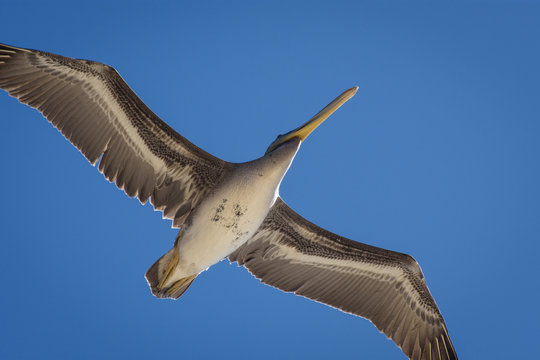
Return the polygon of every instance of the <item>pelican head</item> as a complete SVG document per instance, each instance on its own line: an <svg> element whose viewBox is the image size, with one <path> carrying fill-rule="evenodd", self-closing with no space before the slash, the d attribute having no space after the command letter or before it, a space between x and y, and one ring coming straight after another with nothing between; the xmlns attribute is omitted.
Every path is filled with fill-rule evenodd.
<svg viewBox="0 0 540 360"><path fill-rule="evenodd" d="M308 121L299 127L282 135L278 135L276 139L268 148L265 155L271 152L294 137L299 138L301 142L323 122L335 111L348 100L353 97L358 89L358 87L354 87L345 91L319 112Z"/></svg>

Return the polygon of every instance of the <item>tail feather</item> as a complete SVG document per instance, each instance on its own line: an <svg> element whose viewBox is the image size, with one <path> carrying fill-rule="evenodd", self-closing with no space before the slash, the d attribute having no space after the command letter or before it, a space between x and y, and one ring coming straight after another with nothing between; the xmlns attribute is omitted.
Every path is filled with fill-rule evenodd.
<svg viewBox="0 0 540 360"><path fill-rule="evenodd" d="M175 272L178 262L178 251L174 248L170 250L151 266L145 275L147 281L154 295L159 298L169 298L178 299L189 287L198 274L175 278Z"/></svg>
<svg viewBox="0 0 540 360"><path fill-rule="evenodd" d="M188 289L198 274L194 274L196 275L192 275L182 278L176 282L164 292L164 296L162 297L177 299Z"/></svg>

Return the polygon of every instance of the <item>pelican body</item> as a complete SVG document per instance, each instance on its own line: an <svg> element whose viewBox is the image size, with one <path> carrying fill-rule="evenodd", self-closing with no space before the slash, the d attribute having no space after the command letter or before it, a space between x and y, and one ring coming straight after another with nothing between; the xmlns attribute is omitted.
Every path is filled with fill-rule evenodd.
<svg viewBox="0 0 540 360"><path fill-rule="evenodd" d="M244 266L264 283L368 319L399 346L410 359L458 359L443 318L426 284L424 276L418 264L411 256L353 241L327 231L306 220L285 204L279 195L279 186L301 144L313 130L356 93L356 87L347 90L300 127L276 138L261 158L242 164L231 163L215 157L194 145L171 128L149 109L128 86L114 68L98 62L70 58L45 52L0 44L0 87L22 102L40 111L107 179L144 204L148 201L180 230L172 248L148 269L146 278L154 295L161 298L180 298L200 272L225 258Z"/></svg>
<svg viewBox="0 0 540 360"><path fill-rule="evenodd" d="M228 178L195 208L183 224L170 258L177 263L165 280L154 280L154 268L158 278L160 267L166 274L172 264L165 261L162 265L159 261L146 274L155 296L178 298L187 287L185 280L192 280L198 274L229 255L251 238L260 226L277 199L279 186L300 146L300 139L293 138L275 150L256 160L236 165ZM163 281L160 286L154 287L159 281ZM169 259L166 254L164 260Z"/></svg>

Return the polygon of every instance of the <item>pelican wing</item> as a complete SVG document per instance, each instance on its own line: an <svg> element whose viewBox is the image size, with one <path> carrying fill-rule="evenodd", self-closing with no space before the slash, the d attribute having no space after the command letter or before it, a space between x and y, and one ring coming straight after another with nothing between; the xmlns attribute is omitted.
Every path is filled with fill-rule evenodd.
<svg viewBox="0 0 540 360"><path fill-rule="evenodd" d="M271 286L306 297L368 319L391 339L412 359L457 359L443 319L427 287L420 267L411 256L363 244L338 236L319 227L302 218L278 198L265 220L253 238L229 256L230 260L244 266L255 276Z"/></svg>
<svg viewBox="0 0 540 360"><path fill-rule="evenodd" d="M149 199L156 209L163 211L164 216L174 220L173 226L181 226L187 215L200 201L225 175L231 164L214 157L192 144L172 129L150 110L128 86L114 68L97 62L69 58L39 51L12 47L0 44L0 87L14 97L38 110L94 165L99 160L99 169L109 181L114 182L130 196L136 196L143 204Z"/></svg>

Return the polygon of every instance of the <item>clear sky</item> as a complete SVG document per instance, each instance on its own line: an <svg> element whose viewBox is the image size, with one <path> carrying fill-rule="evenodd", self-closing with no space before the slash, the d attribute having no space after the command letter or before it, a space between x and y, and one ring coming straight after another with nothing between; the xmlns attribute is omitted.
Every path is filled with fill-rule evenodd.
<svg viewBox="0 0 540 360"><path fill-rule="evenodd" d="M540 5L522 1L471 1L440 5L423 2L290 2L182 1L151 5L143 2L72 2L62 5L49 2L2 1L1 42L99 61L115 67L149 107L193 143L226 160L241 162L261 156L277 135L297 127L345 89L359 85L358 94L305 141L280 189L284 200L304 217L336 233L369 244L413 255L419 263L447 324L459 357L463 359L530 359L538 356L540 213ZM207 359L404 359L403 353L368 321L261 284L244 269L223 261L200 275L180 301L158 300L151 295L143 276L148 267L172 246L176 231L148 205L142 206L109 183L38 113L1 92L0 113L3 205L0 209L0 359L145 359L150 358Z"/></svg>

